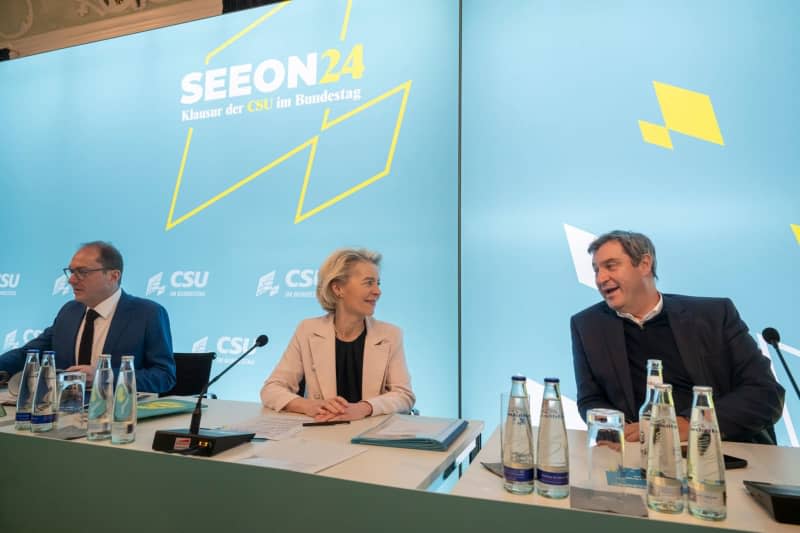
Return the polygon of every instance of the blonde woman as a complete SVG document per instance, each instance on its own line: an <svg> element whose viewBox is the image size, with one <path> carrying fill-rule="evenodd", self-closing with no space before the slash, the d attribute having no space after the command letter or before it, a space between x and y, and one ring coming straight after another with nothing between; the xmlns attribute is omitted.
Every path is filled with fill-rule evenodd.
<svg viewBox="0 0 800 533"><path fill-rule="evenodd" d="M372 318L377 302L381 295L379 269L381 255L365 249L342 249L336 251L325 260L318 274L317 299L327 314L321 317L302 320L281 359L263 386L260 394L263 405L278 411L282 410L305 414L319 420L354 420L381 414L410 411L415 402L403 350L401 330L395 326ZM305 384L305 394L299 389Z"/></svg>

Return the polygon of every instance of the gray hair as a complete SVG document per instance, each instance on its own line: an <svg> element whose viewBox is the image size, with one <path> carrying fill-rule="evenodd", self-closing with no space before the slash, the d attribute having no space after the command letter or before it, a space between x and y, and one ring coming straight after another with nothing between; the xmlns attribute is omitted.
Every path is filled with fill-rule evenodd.
<svg viewBox="0 0 800 533"><path fill-rule="evenodd" d="M588 247L587 252L593 255L603 245L610 241L615 241L619 242L625 252L631 259L633 265L638 266L645 255L650 255L652 262L651 271L654 279L658 279L656 272L656 255L655 248L652 242L646 235L634 232L618 230L615 230L599 236Z"/></svg>
<svg viewBox="0 0 800 533"><path fill-rule="evenodd" d="M363 262L371 263L378 267L382 258L381 254L365 249L359 249L344 248L335 251L325 260L320 268L318 276L318 284L316 290L316 296L323 309L329 312L335 312L337 300L332 287L333 282L345 283L351 274L352 268L356 263Z"/></svg>

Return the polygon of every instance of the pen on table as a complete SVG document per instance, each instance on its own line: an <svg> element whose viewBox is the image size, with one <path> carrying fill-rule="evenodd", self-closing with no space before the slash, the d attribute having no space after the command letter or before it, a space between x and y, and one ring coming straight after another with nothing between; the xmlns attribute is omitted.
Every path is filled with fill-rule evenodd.
<svg viewBox="0 0 800 533"><path fill-rule="evenodd" d="M346 420L339 420L335 421L311 422L307 422L303 423L303 427L326 426L342 424L350 424L350 421Z"/></svg>

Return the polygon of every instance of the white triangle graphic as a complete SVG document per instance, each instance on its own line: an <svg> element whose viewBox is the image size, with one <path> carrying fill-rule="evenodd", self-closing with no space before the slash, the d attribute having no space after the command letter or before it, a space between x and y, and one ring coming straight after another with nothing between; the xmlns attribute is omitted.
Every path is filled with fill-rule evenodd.
<svg viewBox="0 0 800 533"><path fill-rule="evenodd" d="M587 249L590 243L596 239L596 235L564 223L564 228L579 283L595 289L594 273L591 262L591 256L587 253Z"/></svg>

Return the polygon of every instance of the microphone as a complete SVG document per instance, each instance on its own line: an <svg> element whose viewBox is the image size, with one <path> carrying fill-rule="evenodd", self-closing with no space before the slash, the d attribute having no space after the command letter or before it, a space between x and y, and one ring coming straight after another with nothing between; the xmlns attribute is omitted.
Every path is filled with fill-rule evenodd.
<svg viewBox="0 0 800 533"><path fill-rule="evenodd" d="M779 333L775 328L767 327L762 332L762 337L764 341L771 345L778 355L783 366L787 374L799 399L800 397L800 390L789 368L779 347L780 337Z"/></svg>
<svg viewBox="0 0 800 533"><path fill-rule="evenodd" d="M250 441L256 435L253 433L234 432L219 430L200 430L200 424L202 413L202 401L211 385L217 381L245 357L257 348L265 346L268 342L268 337L262 333L257 338L252 346L204 386L193 412L189 430L157 430L154 438L152 448L158 451L209 456Z"/></svg>

